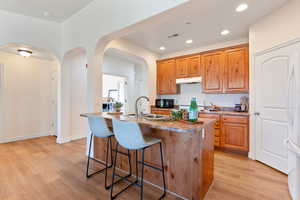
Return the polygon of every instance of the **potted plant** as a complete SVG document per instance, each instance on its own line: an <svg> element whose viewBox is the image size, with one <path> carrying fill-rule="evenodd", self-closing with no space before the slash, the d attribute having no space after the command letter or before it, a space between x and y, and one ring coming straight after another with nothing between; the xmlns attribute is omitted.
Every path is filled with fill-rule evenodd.
<svg viewBox="0 0 300 200"><path fill-rule="evenodd" d="M122 107L123 107L123 104L121 102L117 102L114 104L114 108L116 112L120 112Z"/></svg>

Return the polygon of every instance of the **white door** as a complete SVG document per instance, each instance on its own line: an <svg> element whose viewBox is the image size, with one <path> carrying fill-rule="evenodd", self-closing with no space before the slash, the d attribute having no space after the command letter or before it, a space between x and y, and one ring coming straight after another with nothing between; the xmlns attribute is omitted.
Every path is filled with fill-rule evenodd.
<svg viewBox="0 0 300 200"><path fill-rule="evenodd" d="M289 163L288 170L288 178L289 188L291 195L294 200L300 200L300 61L299 63L300 55L300 45L297 45L297 48L295 50L297 53L295 57L295 64L292 69L289 78L288 94L289 104L288 119L289 117L289 138L287 142L288 144L288 151L289 149L288 156Z"/></svg>
<svg viewBox="0 0 300 200"><path fill-rule="evenodd" d="M288 137L289 130L288 115L288 109L289 105L288 96L289 79L295 56L293 52L293 47L286 47L272 51L260 56L256 57L255 64L255 77L256 103L255 107L256 113L256 159L272 167L285 173L288 173L288 150L285 142Z"/></svg>

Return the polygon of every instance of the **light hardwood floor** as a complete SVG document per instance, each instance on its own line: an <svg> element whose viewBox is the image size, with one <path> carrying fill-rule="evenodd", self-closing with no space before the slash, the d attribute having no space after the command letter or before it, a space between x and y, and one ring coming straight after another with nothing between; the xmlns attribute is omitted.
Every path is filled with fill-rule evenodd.
<svg viewBox="0 0 300 200"><path fill-rule="evenodd" d="M85 140L80 140L61 145L56 144L54 136L41 138L5 144L0 144L0 200L104 200L109 199L109 192L103 188L104 178L103 173L89 179L85 178L86 157L85 156ZM288 192L286 176L258 162L253 161L241 156L220 152L215 152L215 180L212 187L204 200L290 200ZM157 199L160 193L159 190L150 186L145 186L145 200ZM132 188L119 197L122 200L131 200L138 199L138 188ZM179 199L170 195L166 199Z"/></svg>

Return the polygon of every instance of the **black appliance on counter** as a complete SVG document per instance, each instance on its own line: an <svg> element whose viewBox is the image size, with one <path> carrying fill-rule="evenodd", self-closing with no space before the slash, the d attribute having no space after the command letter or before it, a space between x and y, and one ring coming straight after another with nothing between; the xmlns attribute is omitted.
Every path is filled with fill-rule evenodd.
<svg viewBox="0 0 300 200"><path fill-rule="evenodd" d="M173 99L156 99L156 103L155 104L156 108L174 108L174 104L175 100Z"/></svg>

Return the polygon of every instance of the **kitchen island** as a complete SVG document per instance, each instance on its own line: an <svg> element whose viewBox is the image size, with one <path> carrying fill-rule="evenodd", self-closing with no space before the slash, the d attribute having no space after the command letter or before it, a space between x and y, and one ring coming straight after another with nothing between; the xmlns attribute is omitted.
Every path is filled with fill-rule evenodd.
<svg viewBox="0 0 300 200"><path fill-rule="evenodd" d="M204 123L193 124L177 121L154 121L143 119L144 118L138 119L134 116L122 115L110 115L106 113L90 113L80 115L84 117L91 115L104 117L111 128L113 119L138 122L144 135L146 135L161 139L163 145L164 165L166 182L168 191L186 199L202 200L212 184L214 175L214 141L213 128L215 120L213 119L199 119ZM145 151L145 161L150 164L160 167L160 156L159 149L154 146ZM162 183L161 173L146 167L144 173L144 180L160 187ZM106 141L99 139L95 139L94 146L94 157L100 160L105 160L106 146ZM125 171L129 170L127 157L118 156L118 165L117 167ZM134 156L132 156L132 163L135 163ZM124 148L122 151L126 152Z"/></svg>

